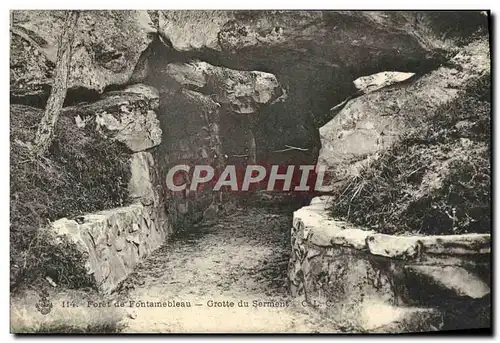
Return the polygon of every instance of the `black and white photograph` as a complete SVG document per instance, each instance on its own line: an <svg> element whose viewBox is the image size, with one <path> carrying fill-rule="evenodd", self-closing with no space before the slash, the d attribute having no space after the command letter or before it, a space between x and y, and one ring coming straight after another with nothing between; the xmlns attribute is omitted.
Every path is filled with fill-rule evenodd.
<svg viewBox="0 0 500 343"><path fill-rule="evenodd" d="M9 208L10 334L314 334L355 335L423 333L492 334L492 35L493 17L490 9L464 10L236 10L10 9L9 38L9 153L10 189Z"/></svg>

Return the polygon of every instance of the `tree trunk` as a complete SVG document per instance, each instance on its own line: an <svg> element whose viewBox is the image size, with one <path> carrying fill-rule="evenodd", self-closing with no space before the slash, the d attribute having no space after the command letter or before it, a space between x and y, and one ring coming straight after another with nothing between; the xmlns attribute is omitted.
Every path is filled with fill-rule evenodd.
<svg viewBox="0 0 500 343"><path fill-rule="evenodd" d="M53 82L49 98L46 106L44 115L38 127L32 152L36 156L42 155L47 151L51 144L54 134L56 124L64 103L66 96L70 65L71 61L71 55L72 45L74 40L76 24L78 19L79 11L67 11L65 21L62 30L58 48L56 64L54 72Z"/></svg>

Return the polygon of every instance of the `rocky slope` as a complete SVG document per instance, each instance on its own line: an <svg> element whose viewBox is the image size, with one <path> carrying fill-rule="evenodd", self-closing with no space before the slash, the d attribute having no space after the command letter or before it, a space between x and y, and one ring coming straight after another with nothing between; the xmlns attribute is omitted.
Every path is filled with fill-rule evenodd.
<svg viewBox="0 0 500 343"><path fill-rule="evenodd" d="M491 107L490 86L490 59L488 42L480 39L464 47L449 63L417 79L361 96L347 103L334 119L320 129L322 144L319 163L330 166L330 175L333 181L328 188L336 198L332 203L332 214L357 224L366 226L385 233L451 234L477 232L490 232L490 163L489 159Z"/></svg>
<svg viewBox="0 0 500 343"><path fill-rule="evenodd" d="M330 121L319 129L321 138L322 147L319 157L319 163L331 166L332 179L338 180L353 175L359 175L359 170L371 160L376 159L377 154L392 145L398 138L411 130L420 126L429 119L424 117L426 113L430 113L442 105L450 102L460 96L460 91L490 72L490 57L489 44L487 40L479 40L471 43L459 51L448 63L418 78L413 78L403 83L396 83L391 87L383 88L376 92L371 92L348 102L342 110Z"/></svg>

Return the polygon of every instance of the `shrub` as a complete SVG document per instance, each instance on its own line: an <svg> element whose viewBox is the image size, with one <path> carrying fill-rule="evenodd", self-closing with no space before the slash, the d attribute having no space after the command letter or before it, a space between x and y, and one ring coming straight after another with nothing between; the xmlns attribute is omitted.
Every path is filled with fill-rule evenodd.
<svg viewBox="0 0 500 343"><path fill-rule="evenodd" d="M16 281L20 280L27 281L36 281L48 276L58 284L66 286L70 288L90 288L97 289L93 279L87 272L85 268L85 263L87 259L87 253L81 251L65 236L61 236L57 237L55 233L48 228L44 227L36 230L28 246L21 252L22 258L22 264ZM15 247L22 250L24 247Z"/></svg>

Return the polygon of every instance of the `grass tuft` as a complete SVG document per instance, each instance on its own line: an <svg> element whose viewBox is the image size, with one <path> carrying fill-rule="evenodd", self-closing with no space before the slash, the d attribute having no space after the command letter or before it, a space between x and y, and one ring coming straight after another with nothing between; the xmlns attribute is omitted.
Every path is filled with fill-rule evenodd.
<svg viewBox="0 0 500 343"><path fill-rule="evenodd" d="M39 158L32 158L29 152L29 143L33 140L43 112L38 109L21 105L11 105L11 127L10 186L11 190L10 203L11 225L10 231L11 249L11 286L16 287L19 282L32 283L41 277L50 276L58 284L69 287L77 287L87 285L89 281L85 273L74 269L84 257L71 242L62 239L57 243L47 230L41 231L51 221L64 217L73 217L98 210L106 209L124 205L128 199L127 184L130 177L129 152L125 146L118 142L106 140L99 135L91 124L84 128L77 128L73 118L66 116L61 117L56 128L55 138L48 154Z"/></svg>
<svg viewBox="0 0 500 343"><path fill-rule="evenodd" d="M353 177L335 194L330 211L332 216L388 234L457 234L473 232L481 233L490 231L491 193L490 156L491 112L490 75L485 75L470 86L455 100L428 113L410 114L414 118L419 118L420 124L389 149L361 171L360 176Z"/></svg>

